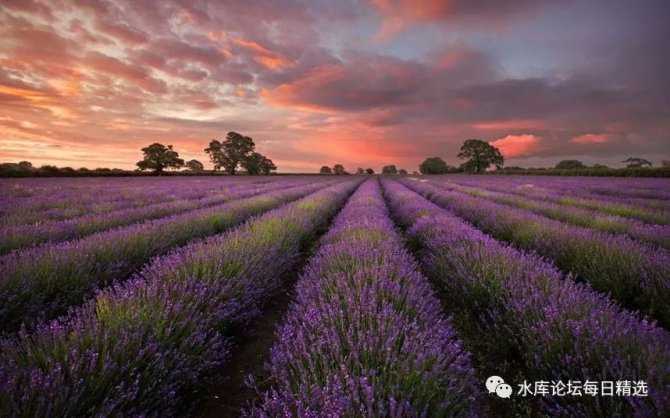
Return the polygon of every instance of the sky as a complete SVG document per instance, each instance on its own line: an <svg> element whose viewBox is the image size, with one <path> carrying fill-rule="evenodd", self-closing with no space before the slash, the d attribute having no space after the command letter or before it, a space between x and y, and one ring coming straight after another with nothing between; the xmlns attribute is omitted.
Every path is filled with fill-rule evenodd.
<svg viewBox="0 0 670 418"><path fill-rule="evenodd" d="M204 150L211 139L223 139L229 130L253 137L258 151L272 158L281 172L313 172L323 165L343 164L349 170L392 164L413 171L425 157L439 156L456 166L458 150L466 138L479 138L498 146L510 166L548 166L566 158L621 167L620 161L631 156L647 158L658 164L670 156L670 2L666 0L337 0L277 0L215 1L193 0L0 0L0 162L30 161L37 165L134 168L141 155L141 148L155 142L173 145L184 159L197 159L211 167Z"/></svg>

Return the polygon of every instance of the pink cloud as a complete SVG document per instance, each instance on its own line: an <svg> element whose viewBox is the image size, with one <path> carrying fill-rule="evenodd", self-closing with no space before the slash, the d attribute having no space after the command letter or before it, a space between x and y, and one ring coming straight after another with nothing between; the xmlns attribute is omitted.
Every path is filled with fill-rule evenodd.
<svg viewBox="0 0 670 418"><path fill-rule="evenodd" d="M509 158L522 157L529 156L539 149L541 140L541 137L530 134L524 134L522 135L509 135L491 142L491 145L499 148L504 157Z"/></svg>
<svg viewBox="0 0 670 418"><path fill-rule="evenodd" d="M609 135L605 134L586 134L582 135L576 136L570 139L570 143L581 144L598 144L607 143L610 139Z"/></svg>

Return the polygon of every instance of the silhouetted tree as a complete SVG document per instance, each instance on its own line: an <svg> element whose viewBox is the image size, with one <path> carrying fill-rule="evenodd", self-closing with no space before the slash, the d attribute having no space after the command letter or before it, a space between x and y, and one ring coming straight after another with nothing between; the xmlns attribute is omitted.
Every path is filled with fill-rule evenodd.
<svg viewBox="0 0 670 418"><path fill-rule="evenodd" d="M260 168L261 174L266 175L270 175L272 171L278 170L276 166L271 159L267 158L268 157L263 156L260 166Z"/></svg>
<svg viewBox="0 0 670 418"><path fill-rule="evenodd" d="M347 174L345 168L340 164L335 164L333 167L333 173L337 175L342 175Z"/></svg>
<svg viewBox="0 0 670 418"><path fill-rule="evenodd" d="M586 168L586 167L581 161L575 160L562 160L554 167L557 169L579 169Z"/></svg>
<svg viewBox="0 0 670 418"><path fill-rule="evenodd" d="M204 165L199 161L194 159L189 161L186 164L186 166L190 171L195 172L200 172L204 170Z"/></svg>
<svg viewBox="0 0 670 418"><path fill-rule="evenodd" d="M252 175L256 175L260 174L265 175L269 175L272 170L276 170L276 167L272 161L263 155L257 152L252 152L242 160L241 164L248 174Z"/></svg>
<svg viewBox="0 0 670 418"><path fill-rule="evenodd" d="M439 157L428 157L420 164L419 169L422 174L444 174L449 171L449 167L444 160Z"/></svg>
<svg viewBox="0 0 670 418"><path fill-rule="evenodd" d="M626 163L627 163L627 168L639 168L644 166L648 166L651 167L652 163L646 159L634 157L631 157L621 162Z"/></svg>
<svg viewBox="0 0 670 418"><path fill-rule="evenodd" d="M365 174L365 170L364 169L359 167L356 172L357 175L361 175Z"/></svg>
<svg viewBox="0 0 670 418"><path fill-rule="evenodd" d="M504 165L504 158L498 149L487 142L477 139L469 139L464 142L457 157L469 160L460 166L466 171L476 173L480 173L486 170L489 166L494 165L499 169Z"/></svg>
<svg viewBox="0 0 670 418"><path fill-rule="evenodd" d="M408 173L407 170L401 168L401 169L398 170L398 174L401 175L405 176L409 174Z"/></svg>
<svg viewBox="0 0 670 418"><path fill-rule="evenodd" d="M234 175L239 165L254 151L255 145L252 138L231 131L227 135L225 141L221 142L217 140L212 140L209 145L204 151L209 155L215 170L224 169L229 175Z"/></svg>
<svg viewBox="0 0 670 418"><path fill-rule="evenodd" d="M328 166L322 166L320 170L320 174L331 174L333 173L331 168Z"/></svg>
<svg viewBox="0 0 670 418"><path fill-rule="evenodd" d="M663 160L661 164L662 164L662 167L670 167L670 160Z"/></svg>
<svg viewBox="0 0 670 418"><path fill-rule="evenodd" d="M372 175L374 174L374 170L372 168L368 168L365 170L368 175Z"/></svg>
<svg viewBox="0 0 670 418"><path fill-rule="evenodd" d="M387 165L382 168L382 174L387 174L394 175L398 173L397 169L395 165Z"/></svg>
<svg viewBox="0 0 670 418"><path fill-rule="evenodd" d="M184 160L180 158L177 152L173 150L172 145L165 145L158 143L154 143L142 149L144 156L143 160L136 163L137 167L141 170L152 170L159 174L163 172L163 170L170 168L181 168L184 164Z"/></svg>
<svg viewBox="0 0 670 418"><path fill-rule="evenodd" d="M606 165L600 164L594 164L592 167L592 168L597 169L601 169L605 170L610 168Z"/></svg>

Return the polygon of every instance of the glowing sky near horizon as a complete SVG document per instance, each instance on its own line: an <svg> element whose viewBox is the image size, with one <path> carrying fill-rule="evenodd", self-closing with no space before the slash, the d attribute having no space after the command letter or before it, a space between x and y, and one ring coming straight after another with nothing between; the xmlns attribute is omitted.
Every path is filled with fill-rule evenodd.
<svg viewBox="0 0 670 418"><path fill-rule="evenodd" d="M200 0L0 0L0 162L30 161L38 165L134 168L142 147L154 142L172 144L183 157L208 162L203 150L209 141L234 130L253 137L259 151L271 157L283 172L315 171L322 165L344 164L349 170L393 164L413 171L426 156L439 156L456 165L458 149L466 138L481 138L499 147L510 165L548 165L567 158L613 165L632 155L656 161L670 160L670 24L670 2L658 0L567 0L562 2L535 0L498 1L490 0L315 0L208 1Z"/></svg>

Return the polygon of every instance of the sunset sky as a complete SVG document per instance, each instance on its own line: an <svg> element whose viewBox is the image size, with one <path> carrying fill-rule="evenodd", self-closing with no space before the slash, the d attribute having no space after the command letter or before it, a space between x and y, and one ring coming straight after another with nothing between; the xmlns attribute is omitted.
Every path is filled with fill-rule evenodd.
<svg viewBox="0 0 670 418"><path fill-rule="evenodd" d="M614 166L628 156L646 157L657 164L670 157L670 0L515 0L420 0L214 1L188 0L0 0L0 162L30 161L38 165L134 168L142 147L156 141L174 146L184 159L196 158L210 166L203 150L211 139L221 139L232 129L254 138L259 151L271 157L283 172L316 171L321 165L339 163L351 170L392 164L414 171L426 156L439 156L456 165L458 149L467 137L491 141L502 150L508 165L543 166L571 158Z"/></svg>

